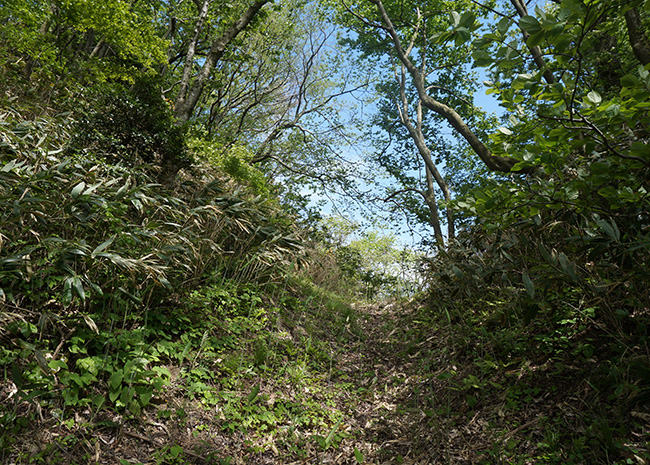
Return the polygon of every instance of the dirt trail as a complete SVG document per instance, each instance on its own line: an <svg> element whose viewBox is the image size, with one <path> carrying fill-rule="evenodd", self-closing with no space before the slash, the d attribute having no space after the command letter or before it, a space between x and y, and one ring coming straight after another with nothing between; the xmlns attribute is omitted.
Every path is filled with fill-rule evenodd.
<svg viewBox="0 0 650 465"><path fill-rule="evenodd" d="M404 328L399 327L399 315L403 310L394 304L359 307L359 324L363 337L347 347L341 356L340 365L343 372L350 380L352 385L344 398L346 405L340 407L349 414L348 421L353 430L360 431L361 435L354 446L364 454L364 463L388 464L395 463L411 464L422 463L434 463L436 452L428 449L430 441L426 415L422 412L417 394L423 380L417 373L415 362L417 353L409 356L409 344L402 338Z"/></svg>

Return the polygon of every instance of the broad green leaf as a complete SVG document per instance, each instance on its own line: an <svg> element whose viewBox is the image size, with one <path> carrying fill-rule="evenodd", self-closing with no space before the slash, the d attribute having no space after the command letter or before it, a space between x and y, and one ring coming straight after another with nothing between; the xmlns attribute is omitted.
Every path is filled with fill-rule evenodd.
<svg viewBox="0 0 650 465"><path fill-rule="evenodd" d="M530 47L535 47L541 45L544 40L546 36L546 34L543 30L530 35L526 41L526 44Z"/></svg>
<svg viewBox="0 0 650 465"><path fill-rule="evenodd" d="M360 464L364 462L364 457L362 453L355 447L354 450L354 455L357 462L357 463L361 463Z"/></svg>
<svg viewBox="0 0 650 465"><path fill-rule="evenodd" d="M476 21L476 16L473 12L469 11L468 11L464 13L463 14L460 20L460 25L463 27L471 30L473 27Z"/></svg>
<svg viewBox="0 0 650 465"><path fill-rule="evenodd" d="M482 50L475 50L472 54L472 58L474 59L476 66L483 67L488 66L494 61L490 53L486 51Z"/></svg>
<svg viewBox="0 0 650 465"><path fill-rule="evenodd" d="M620 105L618 104L612 104L605 110L605 114L610 118L614 118L620 114Z"/></svg>
<svg viewBox="0 0 650 465"><path fill-rule="evenodd" d="M601 103L602 99L602 98L598 92L594 91L590 91L587 95L586 100L590 103L597 105Z"/></svg>
<svg viewBox="0 0 650 465"><path fill-rule="evenodd" d="M109 399L112 401L110 402L115 402L120 395L121 394L121 390L114 389L116 390L111 390L109 393Z"/></svg>
<svg viewBox="0 0 650 465"><path fill-rule="evenodd" d="M521 29L530 34L533 34L541 31L542 28L538 20L532 16L528 15L521 18L519 22Z"/></svg>
<svg viewBox="0 0 650 465"><path fill-rule="evenodd" d="M121 385L123 378L123 373L121 369L118 369L112 373L109 380L109 384L111 391L116 391L119 386ZM110 399L113 400L115 399Z"/></svg>
<svg viewBox="0 0 650 465"><path fill-rule="evenodd" d="M497 24L497 30L502 36L506 34L508 30L511 26L512 25L512 21L508 18L502 18Z"/></svg>

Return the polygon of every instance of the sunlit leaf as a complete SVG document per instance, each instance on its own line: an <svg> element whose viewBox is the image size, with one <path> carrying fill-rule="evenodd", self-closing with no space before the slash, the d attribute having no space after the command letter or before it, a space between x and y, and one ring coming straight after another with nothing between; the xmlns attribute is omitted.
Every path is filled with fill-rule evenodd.
<svg viewBox="0 0 650 465"><path fill-rule="evenodd" d="M77 198L78 198L86 186L85 182L83 181L82 181L76 185L72 190L71 192L71 196L76 199Z"/></svg>

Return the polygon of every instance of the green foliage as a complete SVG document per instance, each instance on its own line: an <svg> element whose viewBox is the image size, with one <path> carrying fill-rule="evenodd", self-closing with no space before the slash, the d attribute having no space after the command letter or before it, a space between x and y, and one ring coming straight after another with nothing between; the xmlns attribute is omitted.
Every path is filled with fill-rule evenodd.
<svg viewBox="0 0 650 465"><path fill-rule="evenodd" d="M144 165L153 171L163 182L174 176L179 169L190 167L192 159L185 140L184 129L175 124L170 104L163 99L160 90L160 79L142 75L131 87L116 83L99 85L89 91L85 99L87 107L78 115L74 131L74 136L70 144L70 150L78 152L101 154L111 163L121 163L131 167Z"/></svg>
<svg viewBox="0 0 650 465"><path fill-rule="evenodd" d="M329 281L329 286L340 285L345 289L337 289L338 292L347 293L370 300L405 297L418 291L416 267L419 260L417 252L397 246L395 237L376 230L360 231L359 226L343 217L332 216L321 221L320 226L321 241L327 246L320 252L321 256L313 261L320 266L314 270L313 279L319 284ZM323 281L319 278L320 272L326 275Z"/></svg>
<svg viewBox="0 0 650 465"><path fill-rule="evenodd" d="M269 195L269 190L265 176L261 171L251 164L254 155L247 148L243 146L221 147L213 141L197 138L190 140L190 146L197 159L203 160L218 169L229 175L237 182L250 186L251 190L256 194L267 196Z"/></svg>
<svg viewBox="0 0 650 465"><path fill-rule="evenodd" d="M11 0L0 5L0 20L3 25L0 41L5 55L11 64L10 82L21 86L20 77L29 81L32 76L38 77L32 88L48 99L57 94L64 98L70 95L72 88L98 80L102 82L113 79L131 80L136 69L149 68L166 60L167 43L158 33L155 19L158 5L151 2L139 2L135 5L119 0L110 0L102 3L71 0L35 3L21 0ZM58 76L66 75L66 82L61 87Z"/></svg>

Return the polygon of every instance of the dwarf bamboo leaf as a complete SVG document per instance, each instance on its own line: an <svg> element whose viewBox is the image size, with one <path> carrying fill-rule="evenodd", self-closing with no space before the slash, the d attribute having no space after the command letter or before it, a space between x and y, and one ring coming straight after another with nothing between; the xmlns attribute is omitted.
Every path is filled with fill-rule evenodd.
<svg viewBox="0 0 650 465"><path fill-rule="evenodd" d="M462 270L455 265L452 265L452 272L460 279L464 278L464 274Z"/></svg>
<svg viewBox="0 0 650 465"><path fill-rule="evenodd" d="M74 187L71 192L72 197L75 199L79 197L79 196L86 186L85 182L83 181L82 181Z"/></svg>
<svg viewBox="0 0 650 465"><path fill-rule="evenodd" d="M24 384L24 380L22 375L22 371L18 365L14 362L11 363L11 368L12 380L18 389L21 389Z"/></svg>
<svg viewBox="0 0 650 465"><path fill-rule="evenodd" d="M94 249L91 255L93 258L99 253L106 249L106 248L112 244L116 237L114 234L112 237L105 241Z"/></svg>
<svg viewBox="0 0 650 465"><path fill-rule="evenodd" d="M325 443L326 447L330 447L328 446L331 445L334 435L341 424L343 420L343 417L340 417L336 424L333 427L325 439Z"/></svg>
<svg viewBox="0 0 650 465"><path fill-rule="evenodd" d="M92 318L88 315L84 314L83 316L84 320L89 328L98 335L99 335L99 330L96 324Z"/></svg>
<svg viewBox="0 0 650 465"><path fill-rule="evenodd" d="M85 304L85 293L82 282L78 276L74 276L72 279L72 286L75 292L81 299Z"/></svg>
<svg viewBox="0 0 650 465"><path fill-rule="evenodd" d="M39 366L43 371L44 373L48 374L50 373L50 369L48 365L48 363L44 355L40 350L36 349L34 352L37 362Z"/></svg>
<svg viewBox="0 0 650 465"><path fill-rule="evenodd" d="M533 299L535 296L535 288L533 283L527 272L523 272L523 282L526 290L530 298Z"/></svg>
<svg viewBox="0 0 650 465"><path fill-rule="evenodd" d="M612 239L617 242L621 241L620 240L620 232L614 220L611 221L611 225L607 220L599 219L595 221L605 233Z"/></svg>

